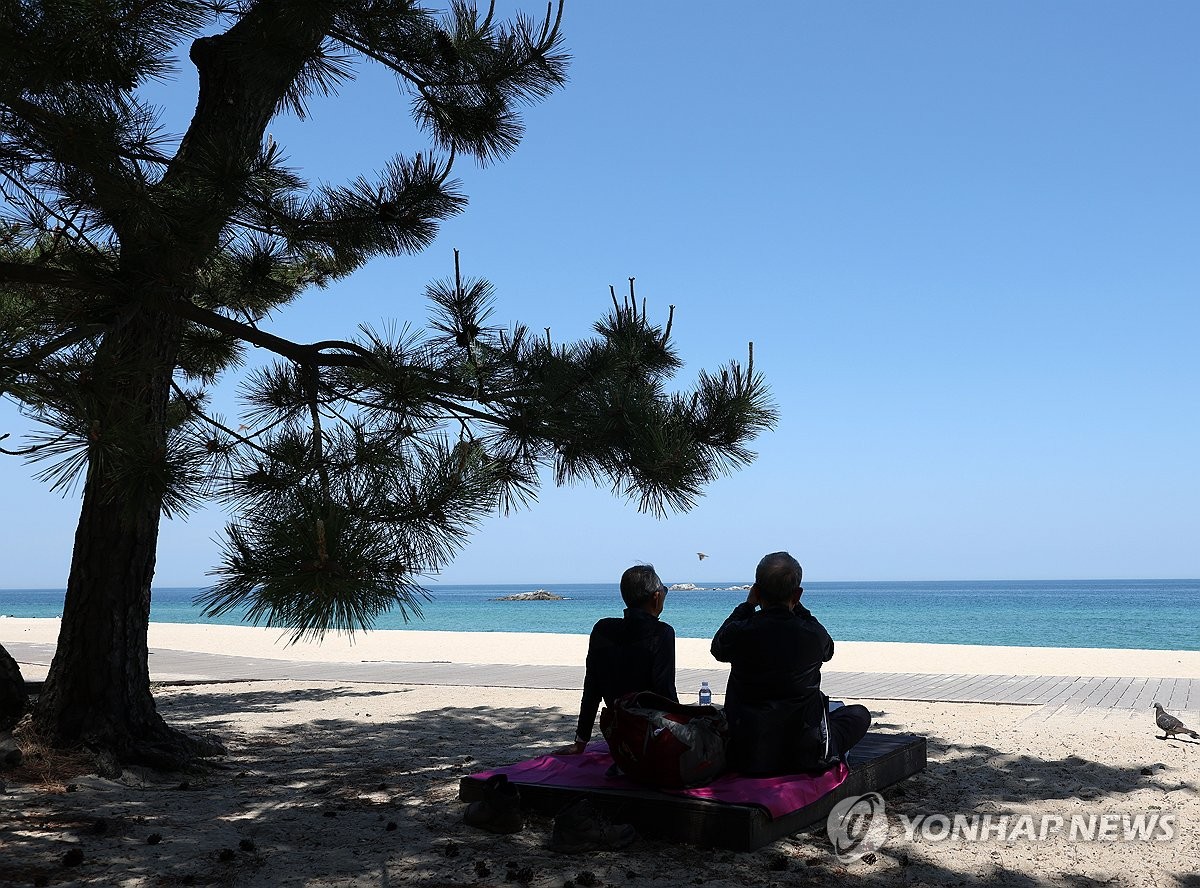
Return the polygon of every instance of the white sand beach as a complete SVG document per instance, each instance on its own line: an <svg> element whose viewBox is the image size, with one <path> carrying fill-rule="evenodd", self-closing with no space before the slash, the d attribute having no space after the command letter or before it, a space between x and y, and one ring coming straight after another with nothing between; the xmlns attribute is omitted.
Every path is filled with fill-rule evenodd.
<svg viewBox="0 0 1200 888"><path fill-rule="evenodd" d="M158 686L154 693L171 724L221 737L230 753L215 771L166 778L134 769L112 782L31 755L19 771L0 774L0 884L102 885L132 888L181 884L247 886L531 885L552 888L567 885L807 885L851 878L861 885L1127 885L1189 888L1200 865L1200 741L1156 739L1152 713L1086 708L1035 719L1030 706L867 700L879 732L918 732L928 738L929 768L885 792L892 836L871 862L838 863L822 828L804 832L751 853L705 851L644 839L625 851L564 858L546 850L552 821L532 814L520 834L499 837L464 826L457 796L459 777L548 751L571 736L578 691L329 682L237 681ZM292 660L566 664L580 661L586 637L483 633L383 632L286 647L276 632L249 627L152 625L150 647ZM831 669L848 671L1200 677L1200 653L841 643ZM1176 830L1171 841L931 840L905 838L900 818L940 813L1034 815L1173 813ZM58 621L0 619L0 643L53 644ZM709 667L706 643L680 640L680 667ZM71 848L83 851L83 863L66 868L62 857Z"/></svg>

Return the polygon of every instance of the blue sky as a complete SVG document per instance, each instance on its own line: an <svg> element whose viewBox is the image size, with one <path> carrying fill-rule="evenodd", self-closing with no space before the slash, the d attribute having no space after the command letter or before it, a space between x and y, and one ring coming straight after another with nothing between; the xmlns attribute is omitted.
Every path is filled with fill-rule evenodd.
<svg viewBox="0 0 1200 888"><path fill-rule="evenodd" d="M529 112L527 138L512 158L487 168L458 167L470 204L421 256L376 261L349 282L311 295L276 319L276 333L310 340L350 334L358 321L424 321L423 285L452 271L452 249L461 249L465 273L490 278L499 293L498 319L551 327L556 338L583 337L630 275L659 317L676 304L675 339L687 363L678 383L744 353L750 339L783 416L777 431L758 440L756 464L716 483L694 511L658 522L600 489L548 487L532 510L487 521L439 582L609 582L634 561L652 561L667 580L734 580L748 577L761 554L784 547L800 557L810 580L1200 577L1200 421L1197 417L1200 166L1200 69L1194 55L1200 8L1190 3L1035 2L763 3L743 14L724 3L569 2L563 29L574 59L569 86ZM313 181L341 182L426 146L408 120L407 103L385 73L360 65L360 78L336 100L315 102L310 121L277 120L270 129L295 163ZM78 502L49 493L17 459L0 460L5 558L0 587L64 585ZM156 574L159 585L202 585L224 516L213 509L164 525ZM156 90L169 129L182 130L194 103L194 75L185 61L179 83ZM0 433L24 430L19 415L0 406Z"/></svg>

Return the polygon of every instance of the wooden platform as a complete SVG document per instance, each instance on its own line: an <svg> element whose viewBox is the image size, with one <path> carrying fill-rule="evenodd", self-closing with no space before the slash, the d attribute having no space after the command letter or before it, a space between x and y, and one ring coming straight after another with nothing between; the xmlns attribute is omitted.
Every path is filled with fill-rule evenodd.
<svg viewBox="0 0 1200 888"><path fill-rule="evenodd" d="M926 764L926 740L914 735L869 733L848 756L851 772L844 784L814 803L778 819L772 819L764 808L754 805L739 805L680 797L651 790L591 790L519 783L523 807L552 817L572 801L585 797L614 822L632 824L642 836L742 851L752 850L825 820L833 806L844 798L882 789L922 770ZM475 801L483 796L484 781L466 776L460 780L460 800Z"/></svg>

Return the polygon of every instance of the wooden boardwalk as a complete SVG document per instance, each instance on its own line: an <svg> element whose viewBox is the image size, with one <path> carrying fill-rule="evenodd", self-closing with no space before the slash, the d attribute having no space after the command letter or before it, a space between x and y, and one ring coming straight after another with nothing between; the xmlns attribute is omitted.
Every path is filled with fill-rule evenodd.
<svg viewBox="0 0 1200 888"><path fill-rule="evenodd" d="M822 685L829 697L848 700L892 700L1004 704L1032 707L1029 718L1048 718L1057 713L1097 709L1137 711L1148 710L1156 700L1175 714L1200 713L1200 679L1115 677L983 675L825 671ZM446 662L369 661L328 663L233 656L154 649L150 651L150 676L156 682L263 680L334 681L426 685L577 690L582 687L583 666L461 664ZM688 690L707 680L716 696L724 693L729 667L714 662L712 669L677 669L677 687ZM4 643L11 655L21 664L48 665L55 649L52 644Z"/></svg>

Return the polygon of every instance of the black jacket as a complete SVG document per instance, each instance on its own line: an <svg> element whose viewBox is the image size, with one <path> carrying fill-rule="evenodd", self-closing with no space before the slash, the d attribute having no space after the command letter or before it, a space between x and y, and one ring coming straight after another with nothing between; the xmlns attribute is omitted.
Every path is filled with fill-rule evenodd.
<svg viewBox="0 0 1200 888"><path fill-rule="evenodd" d="M652 691L673 701L678 701L675 685L675 633L671 626L642 610L626 608L623 618L605 618L596 623L590 635L585 678L576 738L585 741L590 738L601 699L611 706L612 700L624 694L637 691Z"/></svg>
<svg viewBox="0 0 1200 888"><path fill-rule="evenodd" d="M794 610L778 607L756 611L752 604L739 604L717 632L710 648L715 659L731 664L725 707L731 730L730 765L743 773L778 773L822 769L837 755L829 746L826 719L826 700L820 689L822 663L832 659L835 644L824 626L800 603Z"/></svg>

